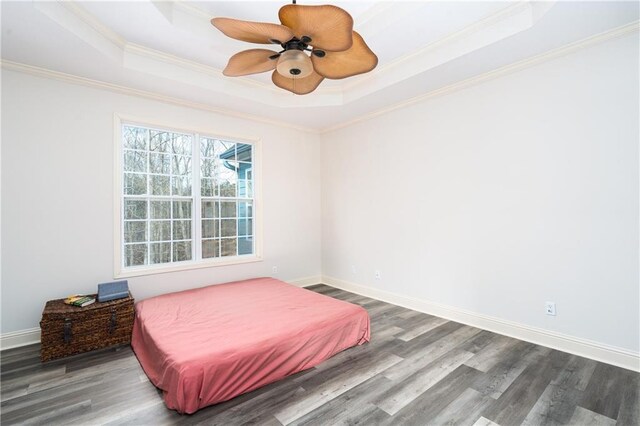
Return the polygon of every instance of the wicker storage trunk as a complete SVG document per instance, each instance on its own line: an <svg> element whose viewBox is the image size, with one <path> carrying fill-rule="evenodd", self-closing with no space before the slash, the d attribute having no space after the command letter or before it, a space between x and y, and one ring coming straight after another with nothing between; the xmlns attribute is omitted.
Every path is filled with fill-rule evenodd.
<svg viewBox="0 0 640 426"><path fill-rule="evenodd" d="M134 300L129 294L129 297L102 303L98 302L83 308L67 305L61 299L48 301L45 306L40 324L41 330L41 362L115 345L130 344L134 315Z"/></svg>

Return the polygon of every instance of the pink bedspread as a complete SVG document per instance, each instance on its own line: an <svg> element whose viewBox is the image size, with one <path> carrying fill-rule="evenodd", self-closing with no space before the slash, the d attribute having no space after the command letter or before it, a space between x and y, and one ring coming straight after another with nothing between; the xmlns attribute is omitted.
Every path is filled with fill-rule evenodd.
<svg viewBox="0 0 640 426"><path fill-rule="evenodd" d="M272 278L255 279L205 287L151 298L137 303L132 340L132 346L144 370L153 384L163 390L166 406L179 412L192 413L205 406L221 402L314 366L344 349L370 341L369 315L362 307L293 286Z"/></svg>

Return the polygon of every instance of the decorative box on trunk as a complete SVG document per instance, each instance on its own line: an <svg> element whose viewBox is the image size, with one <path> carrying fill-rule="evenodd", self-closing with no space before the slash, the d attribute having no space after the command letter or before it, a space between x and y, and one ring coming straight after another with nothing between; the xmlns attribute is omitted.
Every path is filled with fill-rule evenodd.
<svg viewBox="0 0 640 426"><path fill-rule="evenodd" d="M134 300L129 293L128 297L101 303L97 302L82 308L65 304L63 299L48 301L45 306L40 324L41 330L41 362L115 345L130 344L134 317Z"/></svg>

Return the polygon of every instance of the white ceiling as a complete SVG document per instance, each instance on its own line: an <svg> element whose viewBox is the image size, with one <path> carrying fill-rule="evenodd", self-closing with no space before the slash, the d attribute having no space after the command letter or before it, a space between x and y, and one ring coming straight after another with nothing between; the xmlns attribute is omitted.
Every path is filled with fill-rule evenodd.
<svg viewBox="0 0 640 426"><path fill-rule="evenodd" d="M255 21L278 22L277 11L285 3L268 1L199 2L185 1L57 2L2 2L2 58L5 65L24 64L172 97L214 108L220 108L319 130L331 127L421 95L427 94L500 68L627 25L638 31L639 2L531 2L526 0L514 2L413 1L409 2L351 1L331 2L353 14L356 28L379 58L379 66L371 73L342 80L325 80L315 92L300 97L272 86L269 73L237 78L224 77L221 73L229 57L238 51L256 46L225 37L208 23L212 17L223 16ZM325 3L300 1L299 5Z"/></svg>

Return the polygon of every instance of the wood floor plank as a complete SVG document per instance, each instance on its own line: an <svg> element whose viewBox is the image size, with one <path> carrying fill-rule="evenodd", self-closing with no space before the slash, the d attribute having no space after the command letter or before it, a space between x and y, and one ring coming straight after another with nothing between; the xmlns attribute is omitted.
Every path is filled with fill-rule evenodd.
<svg viewBox="0 0 640 426"><path fill-rule="evenodd" d="M399 356L404 358L412 356L417 352L430 345L460 328L465 327L461 324L449 321L437 327L428 332L417 337L407 342L400 341L394 352Z"/></svg>
<svg viewBox="0 0 640 426"><path fill-rule="evenodd" d="M466 365L481 371L487 372L501 360L504 356L508 354L519 341L515 339L504 336L497 336L493 341L491 345L487 346L484 350L479 351L476 355L466 362Z"/></svg>
<svg viewBox="0 0 640 426"><path fill-rule="evenodd" d="M551 381L557 377L568 361L570 355L558 351L552 350L549 355L529 365L502 395L483 412L483 416L501 425L510 425L521 424Z"/></svg>
<svg viewBox="0 0 640 426"><path fill-rule="evenodd" d="M349 423L350 419L359 419L363 417L368 416L371 411L375 411L379 408L369 402L370 400L392 386L393 382L381 375L376 375L334 399L311 411L290 424L297 426L310 426L318 424L318 419L322 419L322 423L334 425Z"/></svg>
<svg viewBox="0 0 640 426"><path fill-rule="evenodd" d="M471 425L480 417L480 413L494 400L491 397L483 395L471 388L467 388L455 399L448 405L436 416L429 422L434 425Z"/></svg>
<svg viewBox="0 0 640 426"><path fill-rule="evenodd" d="M417 351L412 355L407 357L401 362L385 371L385 376L390 379L396 381L401 381L432 362L436 359L449 352L465 341L477 334L481 330L468 326L463 326L444 336L438 340L426 346L423 350Z"/></svg>
<svg viewBox="0 0 640 426"><path fill-rule="evenodd" d="M461 345L460 349L476 354L492 343L496 339L499 337L497 334L484 330L481 331L481 332Z"/></svg>
<svg viewBox="0 0 640 426"><path fill-rule="evenodd" d="M599 363L595 368L581 400L578 405L586 409L610 418L616 419L622 400L625 375L624 370L618 368L610 365Z"/></svg>
<svg viewBox="0 0 640 426"><path fill-rule="evenodd" d="M582 392L574 388L567 388L550 383L532 408L523 422L523 426L552 425L560 425L567 424L573 414L578 400L580 399Z"/></svg>
<svg viewBox="0 0 640 426"><path fill-rule="evenodd" d="M91 400L83 400L76 403L60 405L56 407L52 407L48 410L39 414L31 416L27 419L20 423L23 425L44 425L67 424L71 423L75 417L75 415L85 412L91 408Z"/></svg>
<svg viewBox="0 0 640 426"><path fill-rule="evenodd" d="M439 425L433 419L437 416L464 393L468 390L468 386L482 373L461 363L461 364L443 379L437 382L434 386L430 387L428 392L422 392L413 400L407 404L390 419L390 424L420 425L429 424ZM461 418L473 417L477 414L473 412L462 411L457 413ZM467 407L471 411L473 411L472 404Z"/></svg>
<svg viewBox="0 0 640 426"><path fill-rule="evenodd" d="M398 336L399 340L408 341L433 329L447 322L447 320L442 318L432 317L419 326L411 328L406 331Z"/></svg>
<svg viewBox="0 0 640 426"><path fill-rule="evenodd" d="M624 372L625 382L622 387L623 391L620 407L617 418L617 426L636 425L640 425L640 376L639 374L629 371Z"/></svg>
<svg viewBox="0 0 640 426"><path fill-rule="evenodd" d="M455 349L415 372L415 373L404 380L395 384L392 388L385 392L381 397L374 399L374 403L385 412L391 415L394 415L456 369L473 355L472 353Z"/></svg>
<svg viewBox="0 0 640 426"><path fill-rule="evenodd" d="M492 421L486 418L481 416L473 425L474 426L500 426L498 425Z"/></svg>
<svg viewBox="0 0 640 426"><path fill-rule="evenodd" d="M569 424L573 425L588 426L592 425L603 426L614 426L616 423L616 421L610 418L594 412L579 406L577 406L574 411L573 415L569 421Z"/></svg>
<svg viewBox="0 0 640 426"><path fill-rule="evenodd" d="M598 362L574 355L572 355L569 361L558 377L552 381L552 384L559 385L568 388L574 388L581 391L584 391L590 381Z"/></svg>
<svg viewBox="0 0 640 426"><path fill-rule="evenodd" d="M274 414L277 419L284 424L289 424L325 403L351 389L359 384L380 373L401 361L401 358L392 354L389 354L371 363L367 363L357 366L346 372L325 382L321 385L315 388L300 398L293 398L286 407L275 412Z"/></svg>
<svg viewBox="0 0 640 426"><path fill-rule="evenodd" d="M501 352L501 358L497 363L471 386L482 394L490 396L497 400L502 394L524 370L529 365L549 353L550 349L537 346L527 342L519 342L513 345L509 351Z"/></svg>
<svg viewBox="0 0 640 426"><path fill-rule="evenodd" d="M576 405L582 397L583 391L589 381L597 362L576 356L571 356L567 364L561 371L557 378L552 380L529 413L522 424L532 426L543 424L548 425L558 425L567 424L570 420Z"/></svg>

